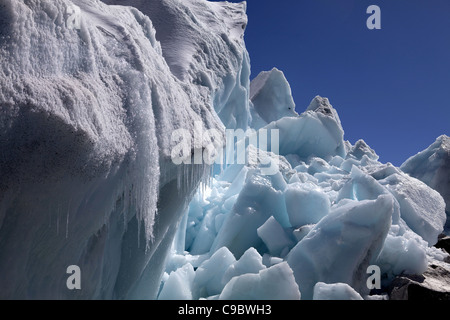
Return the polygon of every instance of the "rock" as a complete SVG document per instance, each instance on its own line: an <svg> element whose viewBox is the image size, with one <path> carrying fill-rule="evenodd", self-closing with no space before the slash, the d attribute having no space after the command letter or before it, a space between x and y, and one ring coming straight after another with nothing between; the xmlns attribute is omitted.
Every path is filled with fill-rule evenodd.
<svg viewBox="0 0 450 320"><path fill-rule="evenodd" d="M435 246L435 247L443 249L448 253L450 253L450 236L442 235L441 237L440 235L438 242Z"/></svg>
<svg viewBox="0 0 450 320"><path fill-rule="evenodd" d="M431 264L429 266L428 270L421 275L405 275L397 277L391 284L389 291L390 300L450 300L450 264L435 261Z"/></svg>

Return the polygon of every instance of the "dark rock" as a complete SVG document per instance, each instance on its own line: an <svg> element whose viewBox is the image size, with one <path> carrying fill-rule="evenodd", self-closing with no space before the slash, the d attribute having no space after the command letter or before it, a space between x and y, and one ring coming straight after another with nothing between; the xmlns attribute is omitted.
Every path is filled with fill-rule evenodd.
<svg viewBox="0 0 450 320"><path fill-rule="evenodd" d="M448 253L450 253L450 236L446 236L444 235L440 237L435 247L443 249Z"/></svg>
<svg viewBox="0 0 450 320"><path fill-rule="evenodd" d="M406 275L400 276L393 280L389 289L389 296L391 300L450 300L450 264L440 262L436 262L436 264L430 264L429 268L425 271L423 275Z"/></svg>

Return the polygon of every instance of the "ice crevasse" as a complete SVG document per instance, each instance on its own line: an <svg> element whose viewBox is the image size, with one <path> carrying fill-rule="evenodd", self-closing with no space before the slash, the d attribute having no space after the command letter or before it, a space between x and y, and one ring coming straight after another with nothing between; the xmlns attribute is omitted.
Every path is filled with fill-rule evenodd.
<svg viewBox="0 0 450 320"><path fill-rule="evenodd" d="M428 157L419 155L399 168L379 162L376 153L362 139L353 145L344 139L344 132L337 112L326 98L316 97L301 115L296 113L289 85L282 72L276 69L261 74L250 83L250 60L242 37L247 23L245 3L165 0L85 0L30 1L0 0L0 207L0 298L117 299L284 299L366 298L369 293L366 284L368 265L380 266L384 285L401 273L422 274L431 260L445 260L446 254L432 246L443 231L446 219L443 187L435 192L434 186L445 183L432 178L431 166L422 166ZM176 165L171 161L172 133L179 128L193 133L198 122L206 129L279 129L279 153L259 151L278 165L273 175L264 174L262 163L229 165L209 177L212 169L206 165ZM82 290L68 290L66 268L70 265L80 266ZM257 146L247 145L246 153L258 152ZM207 148L204 141L195 148Z"/></svg>

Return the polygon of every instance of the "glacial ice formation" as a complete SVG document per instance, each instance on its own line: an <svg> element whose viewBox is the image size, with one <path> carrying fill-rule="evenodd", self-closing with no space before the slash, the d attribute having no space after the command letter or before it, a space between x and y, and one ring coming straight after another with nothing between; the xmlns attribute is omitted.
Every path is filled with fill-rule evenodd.
<svg viewBox="0 0 450 320"><path fill-rule="evenodd" d="M401 166L401 170L422 181L432 188L439 192L444 199L446 204L446 211L448 216L450 216L450 137L443 135L436 139L436 141L425 150L410 158Z"/></svg>
<svg viewBox="0 0 450 320"><path fill-rule="evenodd" d="M103 2L113 5L120 5L133 6L150 18L156 31L156 38L160 43L163 56L172 73L188 87L189 92L195 86L194 93L199 96L193 102L193 106L199 116L205 114L201 107L206 104L214 110L226 128L239 128L246 129L250 121L249 110L250 59L243 40L243 34L247 24L246 3L210 2L203 0L191 0L187 1L171 0L103 0Z"/></svg>
<svg viewBox="0 0 450 320"><path fill-rule="evenodd" d="M36 0L32 1L0 0L0 252L0 298L45 299L364 299L371 293L366 285L368 265L380 266L383 287L402 273L422 274L431 261L444 261L449 255L433 246L444 229L446 218L444 197L448 204L448 155L448 137L441 137L428 149L407 161L401 168L379 162L378 155L362 139L353 145L345 139L339 115L327 98L316 96L302 114L296 114L290 87L283 73L276 69L259 74L250 84L250 60L242 37L247 23L246 3L211 2L204 0ZM213 168L205 164L175 165L170 157L177 142L171 134L180 128L193 137L199 122L202 130L215 129L222 134L227 129L265 129L273 138L276 129L280 142L269 138L264 148L241 141L248 156L257 154L269 160L243 164L230 164ZM80 266L82 290L67 290L68 265ZM208 147L210 141L193 141L191 154ZM268 175L267 164L277 169Z"/></svg>
<svg viewBox="0 0 450 320"><path fill-rule="evenodd" d="M343 283L327 284L322 282L318 282L314 287L314 293L313 300L363 300L363 298L351 287L347 284Z"/></svg>
<svg viewBox="0 0 450 320"><path fill-rule="evenodd" d="M280 155L270 155L279 159L279 170L273 175L263 175L259 166L230 166L213 178L206 192L199 192L191 203L180 230L185 237L178 237L174 245L177 250L169 261L166 277L170 278L187 264L192 264L194 271L199 260L204 264L214 258L215 270L226 267L223 275L234 272L232 260L237 259L242 269L247 269L248 278L241 275L232 278L224 276L215 279L224 288L222 293L202 291L197 298L215 299L224 297L248 299L254 296L254 289L258 287L258 298L263 298L274 292L255 283L261 267L259 261L267 268L286 263L292 271L302 299L352 299L369 298L370 291L367 284L369 266L375 265L380 268L382 285L386 286L399 274L421 274L426 270L430 261L443 261L448 254L433 247L443 230L446 219L444 201L439 193L390 164L383 164L378 161L378 155L362 139L353 145L343 140L343 131L337 113L326 98L316 97L304 113L294 118L282 118L263 127L280 129ZM257 263L248 259L249 251L262 257ZM225 251L227 258L219 263L216 253Z"/></svg>
<svg viewBox="0 0 450 320"><path fill-rule="evenodd" d="M243 33L247 21L244 4L212 3L205 1L147 1L148 8L112 6L97 0L18 1L0 0L0 167L0 288L0 298L155 298L164 266L178 223L198 184L210 170L205 166L173 166L171 159L171 132L180 128L193 132L195 122L200 121L205 129L224 130L225 126L246 128L248 123L249 61L243 40ZM71 291L66 288L66 267L77 264L82 272L82 291Z"/></svg>
<svg viewBox="0 0 450 320"><path fill-rule="evenodd" d="M279 70L275 68L268 72L261 72L250 84L250 94L252 118L252 128L259 129L271 122L279 119L282 117L293 117L298 115L295 111L295 104L291 93L291 89L289 84L283 73Z"/></svg>

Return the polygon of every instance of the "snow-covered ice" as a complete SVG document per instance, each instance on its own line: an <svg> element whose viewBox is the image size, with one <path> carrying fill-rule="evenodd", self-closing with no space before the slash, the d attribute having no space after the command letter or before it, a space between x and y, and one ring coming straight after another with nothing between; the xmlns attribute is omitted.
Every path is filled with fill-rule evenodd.
<svg viewBox="0 0 450 320"><path fill-rule="evenodd" d="M258 129L273 121L280 119L280 117L293 117L298 115L295 111L295 105L290 86L282 71L275 68L267 72L262 72L250 83L250 94L252 117L252 127Z"/></svg>
<svg viewBox="0 0 450 320"><path fill-rule="evenodd" d="M440 195L445 199L447 216L450 217L450 141L450 137L443 135L435 139L437 140L425 150L410 158L406 162L401 165L401 170L422 181L440 193ZM450 230L450 224L448 224L448 233Z"/></svg>
<svg viewBox="0 0 450 320"><path fill-rule="evenodd" d="M318 282L314 287L314 291L313 300L363 300L363 298L351 287L347 284L343 283L327 284L322 282Z"/></svg>
<svg viewBox="0 0 450 320"><path fill-rule="evenodd" d="M301 296L297 284L296 284L291 270L285 261L266 269L261 270L258 274L246 274L232 278L226 285L219 297L220 300L299 300Z"/></svg>
<svg viewBox="0 0 450 320"><path fill-rule="evenodd" d="M370 265L379 265L383 287L402 273L422 274L432 260L444 261L449 255L433 247L444 228L448 206L449 138L445 136L398 168L380 162L377 153L361 139L353 144L347 140L337 111L326 97L315 96L302 114L296 114L290 86L282 71L275 68L259 75L250 84L250 60L243 37L247 22L246 3L211 2L204 0L82 0L32 1L0 0L0 245L0 298L87 299L368 299L367 270ZM264 151L240 141L248 155L260 154L271 161L217 166L174 164L171 158L174 145L171 134L180 128L192 134L197 130L213 129L225 134L225 129L250 129L278 130L279 140L270 138ZM66 267L78 264L82 273L83 291L66 290ZM203 140L192 149L206 149L209 142ZM276 171L267 174L267 164Z"/></svg>
<svg viewBox="0 0 450 320"><path fill-rule="evenodd" d="M346 283L362 293L365 289L366 271L369 265L375 264L377 258L390 227L394 203L392 197L382 195L375 200L348 201L334 210L317 224L297 245L289 254L287 260L293 270L301 291L304 298L312 298L314 286L317 282L336 283Z"/></svg>
<svg viewBox="0 0 450 320"><path fill-rule="evenodd" d="M247 128L249 120L249 60L243 39L246 22L245 4L211 3L203 0L186 2L172 1L125 1L129 6L115 6L96 0L23 1L1 0L0 5L0 176L0 240L2 247L0 254L0 298L155 298L164 269L164 263L183 213L199 183L211 171L205 166L174 166L170 157L173 144L170 133L179 128L192 132L197 121L206 129L224 130L225 126ZM66 290L66 267L77 264L82 271L83 289L78 292Z"/></svg>
<svg viewBox="0 0 450 320"><path fill-rule="evenodd" d="M332 134L327 136L329 143L326 153L317 154L316 150L306 148L309 154L296 153L279 155L281 165L277 174L271 176L263 175L259 166L230 166L211 180L209 192L205 195L198 194L191 203L187 215L184 246L186 255L196 255L205 259L226 247L244 265L250 250L254 254L262 256L262 263L268 268L287 262L286 268L292 270L302 299L354 299L369 298L370 291L367 287L368 267L372 265L380 266L382 283L385 287L397 275L404 273L422 274L427 268L428 262L434 259L443 260L447 254L431 246L435 243L445 224L445 203L439 193L390 164L383 164L378 161L378 155L361 139L353 145L343 141L343 132L338 114L326 98L316 97L306 111L296 118L282 118L266 126L278 125L281 141L289 140L295 150L295 143L315 145L306 139L315 139L314 132L326 132L333 128L340 138L338 144ZM222 278L220 285L227 289L226 294L218 294L222 298L251 298L253 294L249 287L259 288L257 269L253 260L248 262L248 277L242 274L233 278ZM297 136L297 127L291 125L290 121L301 123L306 118L324 119L310 125L305 135ZM202 298L218 298L216 295Z"/></svg>

